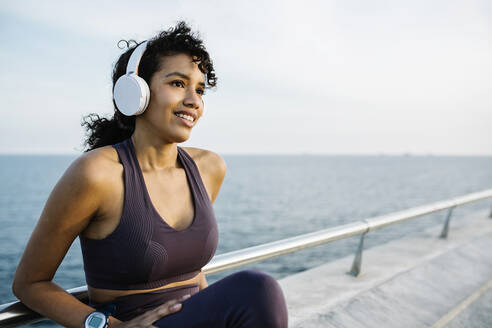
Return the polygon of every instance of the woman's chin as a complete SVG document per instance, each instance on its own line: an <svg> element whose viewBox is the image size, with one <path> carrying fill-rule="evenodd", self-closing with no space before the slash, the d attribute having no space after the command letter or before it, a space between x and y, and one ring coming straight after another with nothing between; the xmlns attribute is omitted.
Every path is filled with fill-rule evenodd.
<svg viewBox="0 0 492 328"><path fill-rule="evenodd" d="M174 137L176 143L181 143L186 141L190 139L191 133L182 133L175 135L175 139Z"/></svg>

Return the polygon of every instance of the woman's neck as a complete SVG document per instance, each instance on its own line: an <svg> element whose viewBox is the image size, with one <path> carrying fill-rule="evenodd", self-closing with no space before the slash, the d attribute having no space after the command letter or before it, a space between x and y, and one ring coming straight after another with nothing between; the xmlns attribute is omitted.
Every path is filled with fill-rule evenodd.
<svg viewBox="0 0 492 328"><path fill-rule="evenodd" d="M140 129L136 129L131 137L140 166L143 171L155 170L171 168L175 168L178 167L177 152L177 143L167 143L154 135L149 134L144 132Z"/></svg>

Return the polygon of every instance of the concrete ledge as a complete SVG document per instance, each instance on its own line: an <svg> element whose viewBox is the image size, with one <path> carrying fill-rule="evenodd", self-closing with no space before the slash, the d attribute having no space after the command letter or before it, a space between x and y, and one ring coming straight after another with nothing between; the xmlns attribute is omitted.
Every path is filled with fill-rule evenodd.
<svg viewBox="0 0 492 328"><path fill-rule="evenodd" d="M470 215L465 218L453 218L447 240L438 239L441 227L431 228L418 236L394 241L364 251L361 275L357 278L346 274L352 264L353 256L348 257L284 278L279 281L284 291L288 306L290 327L352 327L430 327L492 278L492 257L490 253L492 246L492 220L488 218L488 212L483 211Z"/></svg>

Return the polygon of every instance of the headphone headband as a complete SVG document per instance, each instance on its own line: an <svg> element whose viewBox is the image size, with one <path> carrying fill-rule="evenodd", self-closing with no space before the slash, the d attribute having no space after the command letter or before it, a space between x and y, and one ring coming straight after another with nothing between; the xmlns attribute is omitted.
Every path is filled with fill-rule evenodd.
<svg viewBox="0 0 492 328"><path fill-rule="evenodd" d="M138 69L141 58L146 49L148 42L148 40L143 42L139 45L136 48L132 53L128 62L127 67L126 74L134 73L138 76Z"/></svg>

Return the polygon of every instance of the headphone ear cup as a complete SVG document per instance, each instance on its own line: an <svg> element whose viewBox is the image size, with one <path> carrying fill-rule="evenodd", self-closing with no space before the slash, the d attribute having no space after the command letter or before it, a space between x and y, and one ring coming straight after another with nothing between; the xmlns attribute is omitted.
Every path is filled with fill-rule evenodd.
<svg viewBox="0 0 492 328"><path fill-rule="evenodd" d="M144 112L149 103L150 97L150 90L146 82L141 78L133 73L121 76L116 83L113 92L113 98L119 111L126 116L138 115Z"/></svg>
<svg viewBox="0 0 492 328"><path fill-rule="evenodd" d="M135 80L139 83L140 88L141 92L141 100L143 102L139 105L141 105L135 115L139 115L143 113L147 108L149 104L150 98L150 89L146 81L142 78L137 75L134 75Z"/></svg>

